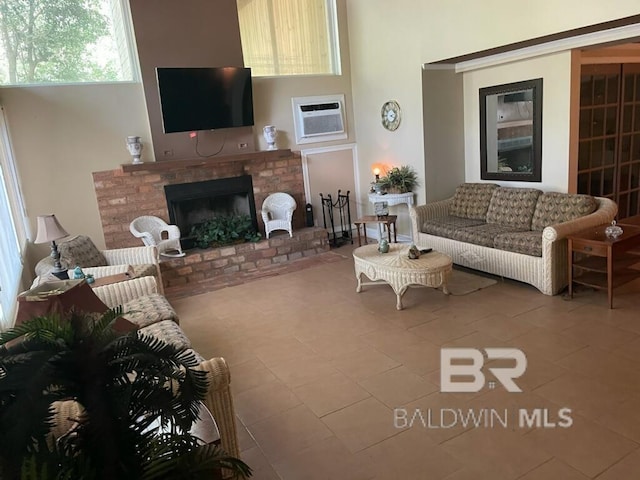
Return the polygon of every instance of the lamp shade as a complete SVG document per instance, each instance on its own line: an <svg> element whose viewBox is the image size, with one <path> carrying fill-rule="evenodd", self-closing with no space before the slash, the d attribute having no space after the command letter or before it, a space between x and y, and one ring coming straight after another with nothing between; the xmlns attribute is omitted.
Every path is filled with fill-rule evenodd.
<svg viewBox="0 0 640 480"><path fill-rule="evenodd" d="M42 215L37 217L37 236L33 243L39 244L54 241L69 235L60 224L54 214L49 215Z"/></svg>

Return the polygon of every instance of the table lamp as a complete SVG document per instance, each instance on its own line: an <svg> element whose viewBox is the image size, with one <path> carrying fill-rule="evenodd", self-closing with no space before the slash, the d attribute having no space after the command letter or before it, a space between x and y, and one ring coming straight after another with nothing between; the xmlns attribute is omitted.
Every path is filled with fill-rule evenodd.
<svg viewBox="0 0 640 480"><path fill-rule="evenodd" d="M50 256L54 259L54 267L51 273L56 277L60 279L69 279L67 270L62 267L60 261L60 254L57 247L56 240L63 238L69 235L60 224L54 214L42 215L37 217L37 235L34 243L38 244L51 242L51 252Z"/></svg>

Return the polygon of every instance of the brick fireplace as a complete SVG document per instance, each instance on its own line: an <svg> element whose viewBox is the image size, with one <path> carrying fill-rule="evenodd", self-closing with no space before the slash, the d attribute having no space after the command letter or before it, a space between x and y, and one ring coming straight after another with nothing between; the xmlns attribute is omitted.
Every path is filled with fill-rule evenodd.
<svg viewBox="0 0 640 480"><path fill-rule="evenodd" d="M105 241L107 248L119 248L140 245L140 241L129 232L129 224L135 218L142 215L155 215L170 223L169 215L164 186L191 183L250 175L252 180L255 208L259 210L266 196L274 192L286 192L293 196L298 205L293 218L294 229L304 228L304 185L300 153L287 150L272 151L205 159L153 162L137 165L129 164L123 165L118 169L92 173ZM258 228L264 232L262 220L258 214Z"/></svg>
<svg viewBox="0 0 640 480"><path fill-rule="evenodd" d="M253 191L252 200L258 212L267 195L276 192L286 192L293 196L298 206L293 217L294 239L280 235L268 240L264 239L257 244L223 248L209 253L196 249L187 252L187 256L179 259L164 260L161 265L166 287L193 282L202 282L215 276L241 274L245 276L253 271L262 273L272 265L329 250L325 230L304 228L305 203L301 156L289 150L278 150L215 158L144 163L140 165L126 164L117 169L92 173L105 241L107 248L118 248L141 245L140 241L129 232L129 224L135 218L142 215L155 215L172 224L164 187L185 184L202 185L214 180L250 177ZM264 233L264 226L259 213L256 217L258 230ZM256 252L248 255L248 250Z"/></svg>

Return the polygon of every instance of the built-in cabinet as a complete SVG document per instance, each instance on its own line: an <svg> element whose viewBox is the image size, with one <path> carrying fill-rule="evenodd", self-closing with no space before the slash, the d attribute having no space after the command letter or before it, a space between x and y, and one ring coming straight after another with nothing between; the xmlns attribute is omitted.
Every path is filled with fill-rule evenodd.
<svg viewBox="0 0 640 480"><path fill-rule="evenodd" d="M618 218L621 219L640 214L640 63L604 63L581 66L580 80L577 164L577 192L597 196L607 197L615 201L619 207Z"/></svg>

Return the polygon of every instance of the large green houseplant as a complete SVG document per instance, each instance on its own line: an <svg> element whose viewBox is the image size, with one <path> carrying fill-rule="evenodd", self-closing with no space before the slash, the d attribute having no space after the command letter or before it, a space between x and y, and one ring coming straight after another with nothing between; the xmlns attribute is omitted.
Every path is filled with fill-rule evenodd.
<svg viewBox="0 0 640 480"><path fill-rule="evenodd" d="M377 181L380 189L389 193L404 193L411 192L419 183L417 174L412 166L404 165L404 166L391 168L386 174Z"/></svg>
<svg viewBox="0 0 640 480"><path fill-rule="evenodd" d="M55 315L33 318L0 335L0 478L45 479L211 479L219 468L225 468L239 476L250 476L251 470L242 461L227 455L216 446L204 445L188 431L197 418L199 403L207 392L206 373L195 369L197 361L193 354L138 331L122 334L115 333L112 326L120 311L110 310L99 316L73 312L63 317ZM72 418L60 418L60 402L67 401L79 406ZM64 434L53 437L52 430L60 430L61 421Z"/></svg>

